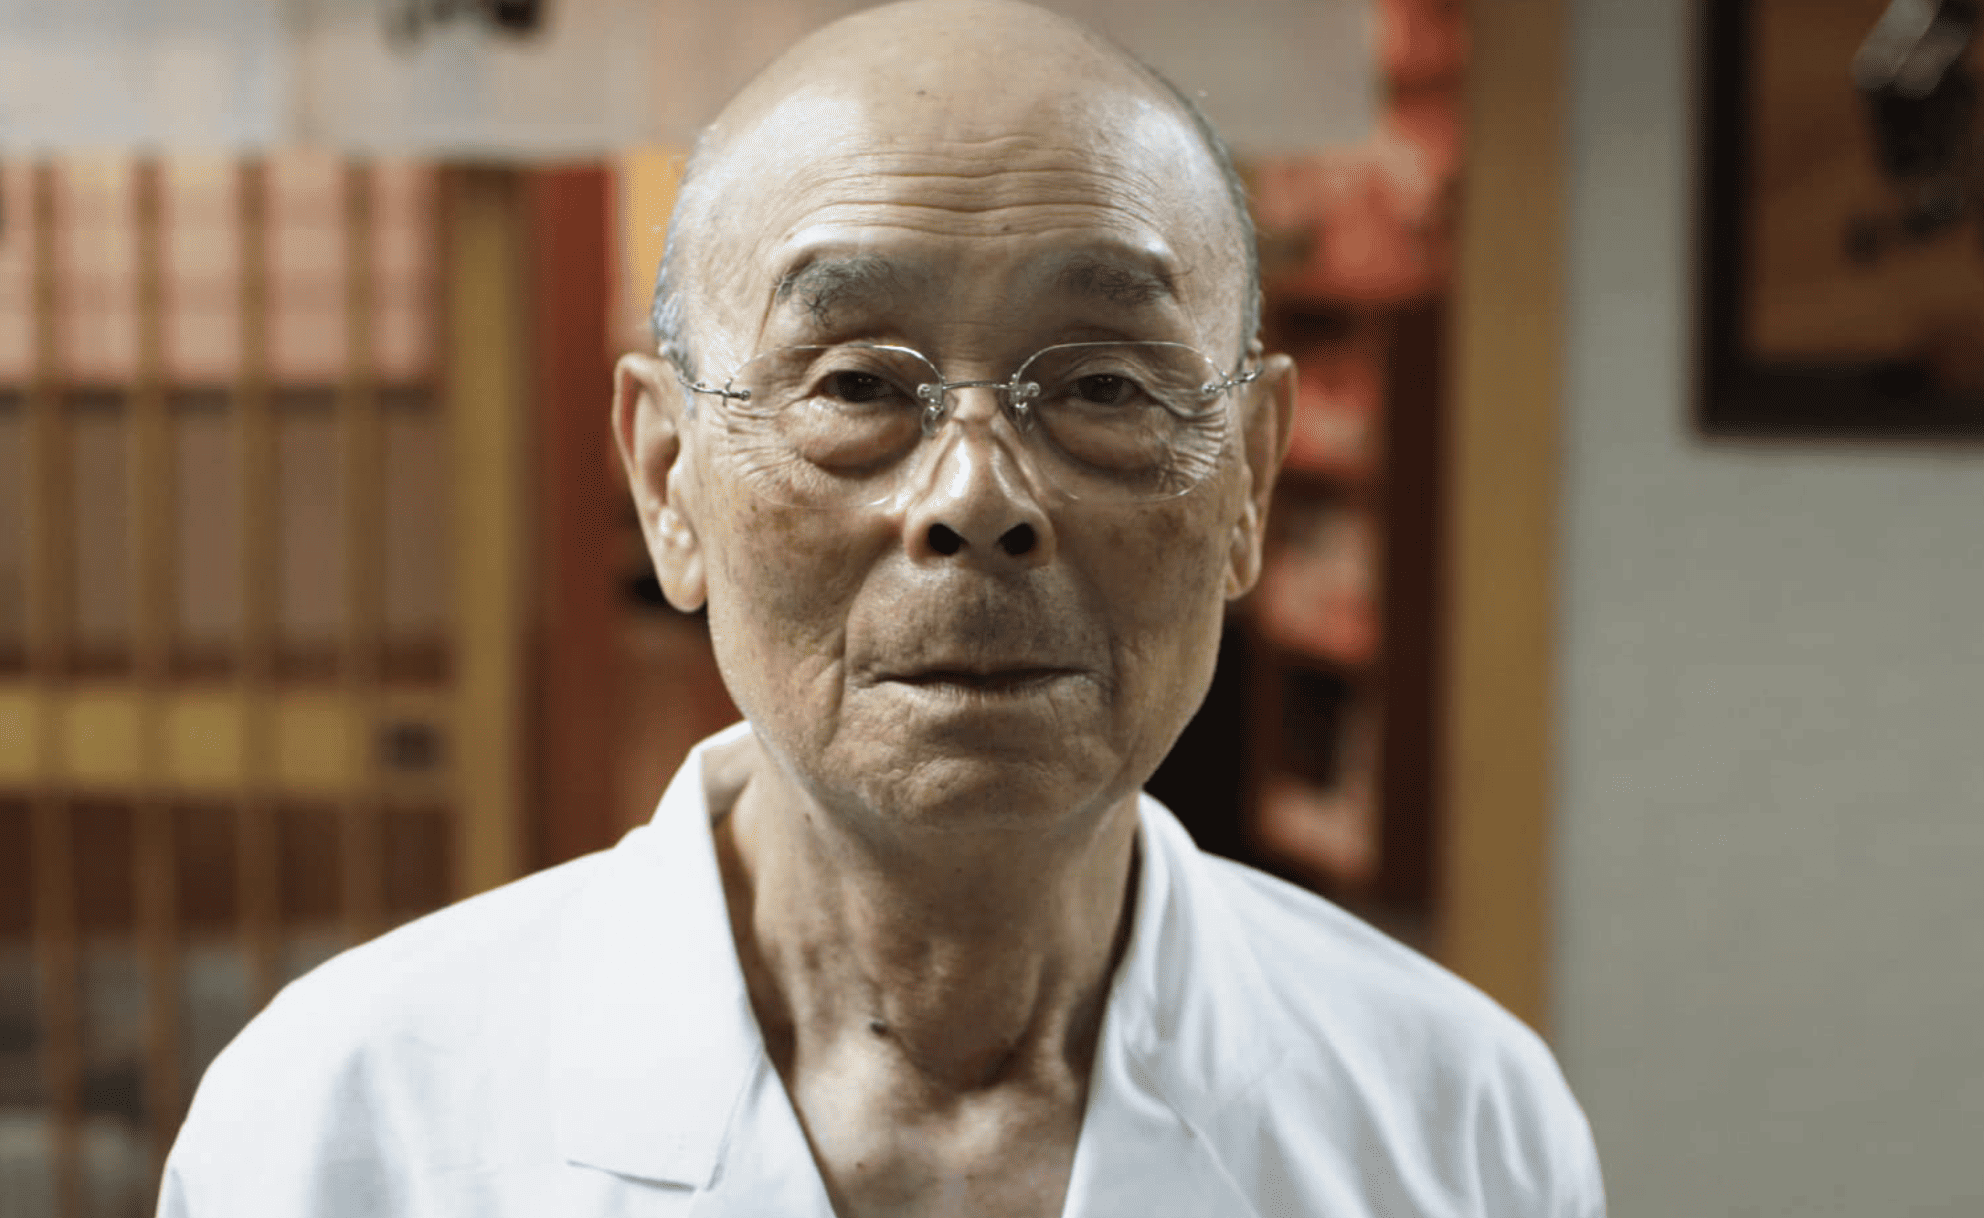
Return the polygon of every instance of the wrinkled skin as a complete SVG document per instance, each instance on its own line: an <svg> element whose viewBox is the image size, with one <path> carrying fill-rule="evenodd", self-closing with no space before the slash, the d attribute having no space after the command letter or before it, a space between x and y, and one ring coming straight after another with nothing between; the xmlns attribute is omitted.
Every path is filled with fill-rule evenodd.
<svg viewBox="0 0 1984 1218"><path fill-rule="evenodd" d="M1071 502L1039 469L988 390L966 390L906 492L882 508L813 510L775 506L754 492L709 396L691 401L663 361L628 356L618 371L615 427L663 590L679 609L706 606L725 683L763 741L764 755L717 831L738 942L757 1013L840 1213L1058 1213L1133 872L1135 796L1206 693L1226 602L1256 579L1267 495L1287 437L1293 372L1283 356L1229 402L1236 425L1220 472L1185 496L1132 506ZM1188 342L1229 368L1241 354L1243 271L1217 170L1183 118L1132 65L1041 10L987 0L918 0L849 18L804 41L743 92L718 121L678 223L695 223L688 313L701 376L718 381L753 354L779 345L863 339L915 346L953 379L1002 377L1047 343L1116 338Z"/></svg>

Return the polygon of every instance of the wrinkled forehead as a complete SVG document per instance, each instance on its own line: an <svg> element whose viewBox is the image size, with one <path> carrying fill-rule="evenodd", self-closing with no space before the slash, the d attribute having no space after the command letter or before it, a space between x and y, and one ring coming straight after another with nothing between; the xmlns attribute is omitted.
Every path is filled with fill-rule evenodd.
<svg viewBox="0 0 1984 1218"><path fill-rule="evenodd" d="M1245 271L1220 170L1179 109L1128 66L1070 50L998 73L981 58L963 57L947 72L931 57L913 57L898 73L875 69L799 81L721 125L721 148L706 170L702 249L704 308L732 334L760 330L815 251L860 252L898 263L899 282L917 283L917 272L978 272L988 292L1004 286L1107 286L1116 267L1169 290L1177 310L1210 323L1208 338L1236 327Z"/></svg>

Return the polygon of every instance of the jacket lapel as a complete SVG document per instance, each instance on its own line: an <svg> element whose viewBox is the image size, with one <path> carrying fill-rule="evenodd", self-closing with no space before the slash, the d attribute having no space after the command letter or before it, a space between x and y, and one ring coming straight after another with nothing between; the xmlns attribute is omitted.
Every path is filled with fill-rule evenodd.
<svg viewBox="0 0 1984 1218"><path fill-rule="evenodd" d="M711 1186L697 1195L689 1218L836 1218L808 1142L779 1077L767 1059L761 1056L731 1121L731 1136Z"/></svg>
<svg viewBox="0 0 1984 1218"><path fill-rule="evenodd" d="M552 1064L558 1147L568 1162L646 1181L706 1189L716 1173L726 1130L763 1051L736 958L707 819L702 776L706 754L735 734L728 733L700 747L671 783L652 822L633 831L615 848L616 864L577 898L560 967Z"/></svg>
<svg viewBox="0 0 1984 1218"><path fill-rule="evenodd" d="M1062 1218L1260 1218L1252 1202L1231 1177L1217 1151L1140 1073L1133 1056L1119 1044L1100 1057Z"/></svg>
<svg viewBox="0 0 1984 1218"><path fill-rule="evenodd" d="M1274 1047L1261 1039L1247 995L1260 992L1247 975L1253 961L1244 944L1232 941L1227 911L1198 870L1206 864L1184 830L1162 806L1146 797L1141 808L1139 888L1131 939L1113 984L1064 1218L1259 1217L1247 1180L1235 1177L1235 1158L1211 1136L1217 1111L1267 1070Z"/></svg>

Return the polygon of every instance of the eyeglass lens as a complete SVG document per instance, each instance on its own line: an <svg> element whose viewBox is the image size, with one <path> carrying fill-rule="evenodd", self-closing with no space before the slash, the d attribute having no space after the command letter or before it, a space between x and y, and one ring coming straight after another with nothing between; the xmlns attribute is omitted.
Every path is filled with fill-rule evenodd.
<svg viewBox="0 0 1984 1218"><path fill-rule="evenodd" d="M931 361L907 347L846 344L778 348L749 360L727 383L722 413L741 471L756 492L774 502L802 508L883 504L919 482L936 444L925 443L926 424L940 425L967 389L948 384ZM1066 343L1042 349L996 390L1014 436L1043 480L1070 498L1095 501L1136 501L1168 498L1187 492L1217 467L1229 427L1221 371L1207 356L1181 343ZM931 413L928 386L944 386L942 407Z"/></svg>

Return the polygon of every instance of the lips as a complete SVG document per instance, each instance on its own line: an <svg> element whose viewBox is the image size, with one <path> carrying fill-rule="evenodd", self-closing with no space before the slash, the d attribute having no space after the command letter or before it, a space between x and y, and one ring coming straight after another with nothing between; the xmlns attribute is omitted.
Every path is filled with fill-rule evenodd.
<svg viewBox="0 0 1984 1218"><path fill-rule="evenodd" d="M923 687L948 687L988 693L1010 693L1023 692L1043 686L1059 679L1077 675L1077 670L1066 667L1023 665L1019 666L989 668L935 667L890 675L886 680L901 684Z"/></svg>

